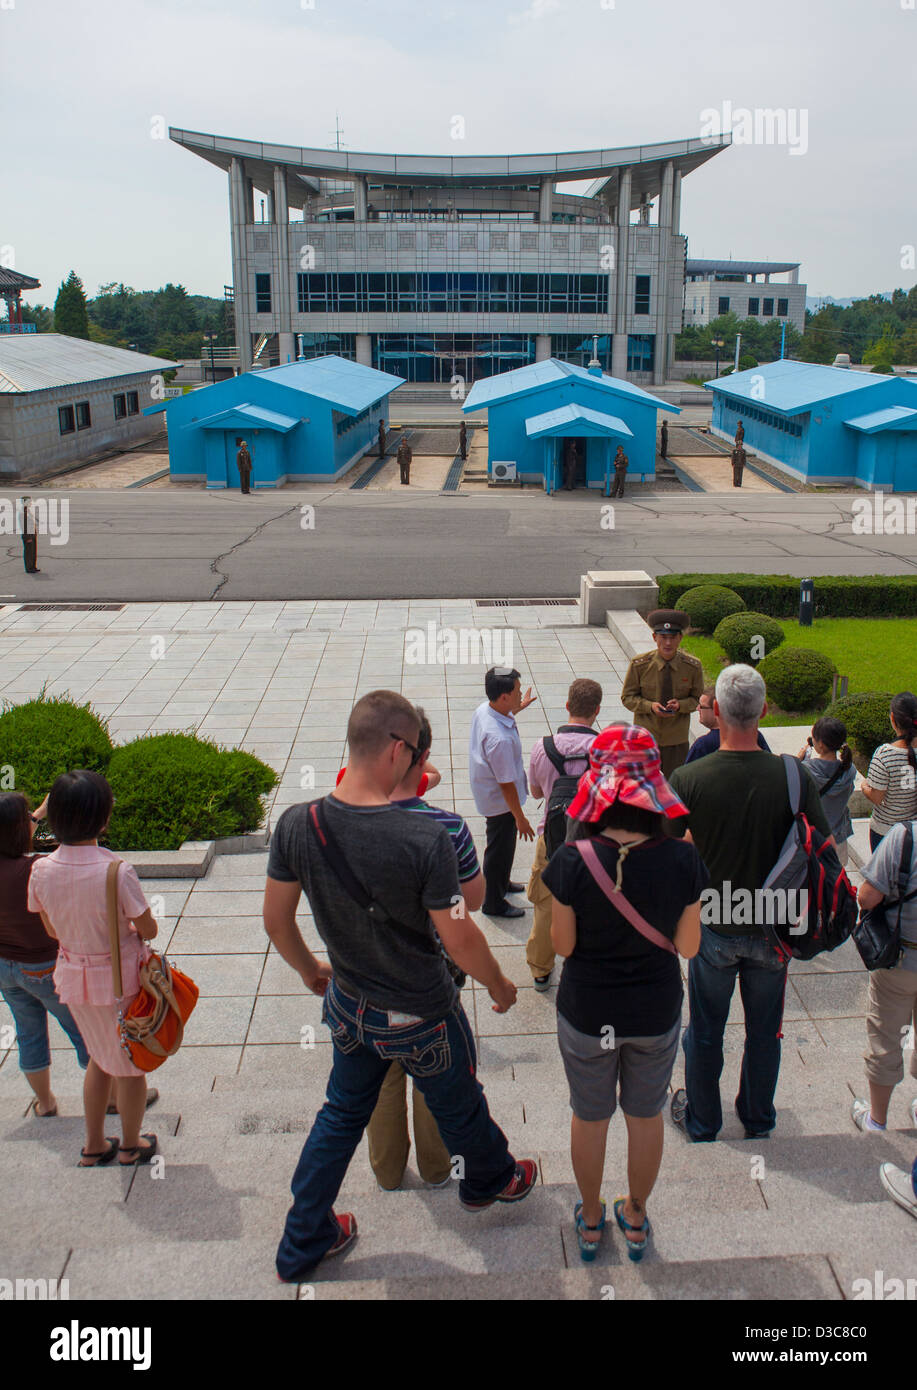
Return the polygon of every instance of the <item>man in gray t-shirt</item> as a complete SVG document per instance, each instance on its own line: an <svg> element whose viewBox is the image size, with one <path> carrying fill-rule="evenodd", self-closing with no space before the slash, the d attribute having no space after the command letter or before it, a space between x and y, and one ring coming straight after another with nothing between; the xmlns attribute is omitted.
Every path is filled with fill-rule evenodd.
<svg viewBox="0 0 917 1390"><path fill-rule="evenodd" d="M308 805L293 807L282 815L272 841L264 903L264 927L279 952L313 993L324 996L323 1019L332 1033L332 1067L324 1104L316 1116L291 1183L294 1200L277 1254L277 1270L283 1281L299 1282L327 1255L341 1253L356 1238L356 1221L350 1212L336 1216L332 1208L352 1156L369 1121L391 1063L397 1060L422 1093L452 1159L461 1205L470 1210L524 1198L538 1180L537 1163L512 1157L505 1136L491 1118L476 1072L475 1040L430 923L454 962L487 988L499 1013L515 1003L516 987L504 976L478 927L465 911L449 832L437 820L390 805L389 797L419 758L420 721L413 705L395 692L375 691L357 701L348 724L349 763L335 794L323 799L323 819ZM320 963L306 946L295 920L302 890L308 897L331 964ZM344 866L342 879L327 856L335 850ZM373 913L360 905L361 890L373 901Z"/></svg>

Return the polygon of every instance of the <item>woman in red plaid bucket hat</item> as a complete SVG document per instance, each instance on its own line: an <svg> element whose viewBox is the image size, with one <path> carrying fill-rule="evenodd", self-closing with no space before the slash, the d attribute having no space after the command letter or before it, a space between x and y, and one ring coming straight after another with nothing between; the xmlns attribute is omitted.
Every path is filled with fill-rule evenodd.
<svg viewBox="0 0 917 1390"><path fill-rule="evenodd" d="M658 745L646 728L620 723L602 730L589 751L589 767L568 810L572 837L554 853L541 878L553 894L551 939L557 954L566 957L557 995L558 1041L570 1089L572 1162L581 1197L573 1212L582 1259L594 1260L605 1222L605 1205L600 1196L608 1126L619 1099L628 1131L628 1195L615 1200L613 1210L633 1262L642 1259L651 1231L645 1208L661 1163L664 1130L663 1111L680 1038L683 991L678 958L695 956L700 943L700 897L710 878L693 843L665 836L665 821L688 813L662 775Z"/></svg>

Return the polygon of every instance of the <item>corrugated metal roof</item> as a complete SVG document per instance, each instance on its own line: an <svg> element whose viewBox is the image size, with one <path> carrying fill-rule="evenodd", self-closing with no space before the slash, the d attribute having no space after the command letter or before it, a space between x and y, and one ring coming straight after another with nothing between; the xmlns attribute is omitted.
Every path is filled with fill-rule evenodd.
<svg viewBox="0 0 917 1390"><path fill-rule="evenodd" d="M626 396L674 413L680 413L679 408L654 396L628 381L592 372L585 368L557 359L551 358L492 376L474 384L463 406L465 412L490 406L516 395L539 390L551 384L572 378L582 380L613 394Z"/></svg>
<svg viewBox="0 0 917 1390"><path fill-rule="evenodd" d="M789 415L801 413L826 400L856 391L867 391L881 383L903 379L818 364L792 361L785 359L705 382L705 386L712 390ZM917 383L902 382L904 392L914 390L917 401Z"/></svg>
<svg viewBox="0 0 917 1390"><path fill-rule="evenodd" d="M867 414L844 422L849 428L868 433L875 432L885 429L917 429L917 409L900 406L894 406Z"/></svg>
<svg viewBox="0 0 917 1390"><path fill-rule="evenodd" d="M58 334L0 335L0 393L23 393L147 372L159 372L178 366L177 362Z"/></svg>
<svg viewBox="0 0 917 1390"><path fill-rule="evenodd" d="M243 422L250 422L254 425L287 432L301 422L298 418L259 407L251 403L244 403L202 418L196 422L202 428L219 428L226 425L236 417L241 417Z"/></svg>
<svg viewBox="0 0 917 1390"><path fill-rule="evenodd" d="M633 437L633 432L620 418L596 411L580 405L570 404L526 419L526 434L532 437L537 437L565 431L575 422L582 422L594 426L602 433L609 433L618 436Z"/></svg>
<svg viewBox="0 0 917 1390"><path fill-rule="evenodd" d="M356 415L404 383L405 379L334 355L289 363L255 373L255 377L269 379L281 385L306 392L311 395L328 401L336 408L347 414Z"/></svg>

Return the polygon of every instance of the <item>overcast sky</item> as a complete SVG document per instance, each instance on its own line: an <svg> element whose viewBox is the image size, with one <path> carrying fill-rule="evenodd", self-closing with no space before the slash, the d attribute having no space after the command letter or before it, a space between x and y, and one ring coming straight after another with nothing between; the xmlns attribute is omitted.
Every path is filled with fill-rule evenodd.
<svg viewBox="0 0 917 1390"><path fill-rule="evenodd" d="M450 154L521 153L621 146L700 136L714 109L787 111L787 144L738 143L684 180L681 230L689 237L689 256L800 260L810 294L861 295L916 283L905 249L917 242L917 181L915 177L917 0L472 0L181 0L0 0L0 99L5 137L0 256L43 282L29 302L53 303L60 280L74 267L91 295L107 280L147 290L175 280L194 293L220 294L230 275L227 178L171 141L151 138L157 116L169 126L292 145L332 146L337 111L349 150ZM455 115L465 118L465 140L450 137Z"/></svg>

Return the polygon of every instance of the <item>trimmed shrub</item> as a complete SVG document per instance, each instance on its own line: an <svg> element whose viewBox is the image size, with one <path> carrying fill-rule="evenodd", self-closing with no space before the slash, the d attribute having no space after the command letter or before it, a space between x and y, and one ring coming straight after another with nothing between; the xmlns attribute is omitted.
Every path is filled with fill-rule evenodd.
<svg viewBox="0 0 917 1390"><path fill-rule="evenodd" d="M893 697L891 693L869 691L842 696L829 705L824 714L840 719L847 727L847 740L853 750L868 762L879 745L892 740L895 735L889 719L889 708Z"/></svg>
<svg viewBox="0 0 917 1390"><path fill-rule="evenodd" d="M89 705L76 703L66 696L49 697L43 688L36 698L21 704L5 702L0 719L0 767L13 770L3 778L3 790L16 790L26 795L34 809L44 798L54 781L61 773L79 768L106 773L113 749L106 721L96 714ZM5 785L11 774L13 786Z"/></svg>
<svg viewBox="0 0 917 1390"><path fill-rule="evenodd" d="M882 575L856 576L814 576L815 617L896 617L917 616L917 575L891 576ZM660 607L680 607L682 598L687 591L699 585L721 585L730 588L742 598L749 609L778 618L797 618L799 606L799 578L782 574L761 575L740 573L710 574L664 574L658 577Z"/></svg>
<svg viewBox="0 0 917 1390"><path fill-rule="evenodd" d="M735 613L723 619L714 630L713 637L725 651L731 663L743 662L755 666L765 656L785 641L785 633L781 626L773 619L764 614L746 611ZM752 656L753 642L758 655ZM763 639L763 651L760 642L755 639Z"/></svg>
<svg viewBox="0 0 917 1390"><path fill-rule="evenodd" d="M809 649L783 646L779 647L764 658L758 669L766 684L768 698L786 712L803 712L817 707L824 699L830 689L836 669L830 658L823 654Z"/></svg>
<svg viewBox="0 0 917 1390"><path fill-rule="evenodd" d="M106 841L111 849L175 850L186 840L206 840L238 835L261 826L266 811L262 799L279 781L275 771L246 750L226 750L191 734L169 733L139 738L114 750L107 773L116 801Z"/></svg>
<svg viewBox="0 0 917 1390"><path fill-rule="evenodd" d="M724 618L745 608L745 602L731 589L714 584L701 584L682 594L677 605L670 605L688 614L692 627L706 633L711 633ZM660 606L669 606L663 605L660 597Z"/></svg>

